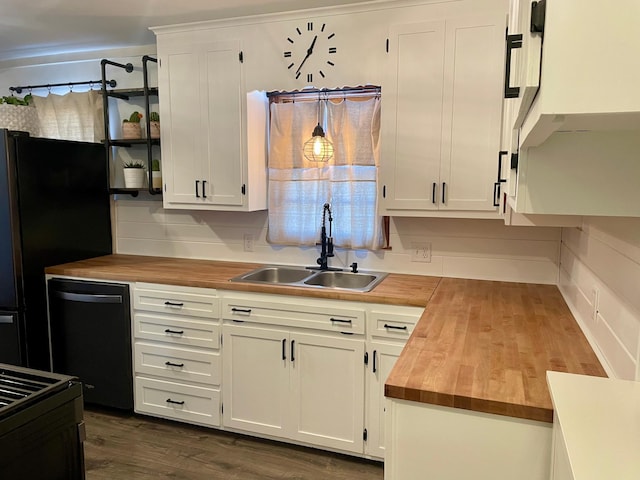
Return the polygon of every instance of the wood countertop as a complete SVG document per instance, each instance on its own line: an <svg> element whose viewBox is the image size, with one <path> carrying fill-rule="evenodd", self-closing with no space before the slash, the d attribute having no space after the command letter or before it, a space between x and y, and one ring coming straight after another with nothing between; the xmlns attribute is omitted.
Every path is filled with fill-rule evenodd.
<svg viewBox="0 0 640 480"><path fill-rule="evenodd" d="M553 408L546 381L546 370L607 377L602 367L568 308L556 286L443 278L386 382L385 395L389 397L547 422L553 422Z"/></svg>
<svg viewBox="0 0 640 480"><path fill-rule="evenodd" d="M240 291L281 294L385 304L425 307L439 282L441 277L398 274L390 274L370 292L362 292L277 285L230 282L230 279L262 266L261 264L176 258L114 254L45 268L46 274L117 281L155 283Z"/></svg>
<svg viewBox="0 0 640 480"><path fill-rule="evenodd" d="M545 377L547 370L606 377L605 373L556 286L432 277L416 275L390 274L373 291L365 293L297 287L229 282L231 278L262 266L258 264L115 254L46 268L46 274L117 281L142 282L312 297L386 304L427 307L386 382L384 394L388 397L548 422L552 422L553 409Z"/></svg>

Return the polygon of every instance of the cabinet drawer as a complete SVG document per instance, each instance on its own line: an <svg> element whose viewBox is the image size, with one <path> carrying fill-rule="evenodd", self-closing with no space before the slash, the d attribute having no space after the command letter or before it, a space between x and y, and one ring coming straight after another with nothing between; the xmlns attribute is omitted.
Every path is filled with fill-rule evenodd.
<svg viewBox="0 0 640 480"><path fill-rule="evenodd" d="M220 385L221 371L220 354L166 346L136 342L134 347L135 357L134 362L135 372L150 375L186 382L194 382L212 385Z"/></svg>
<svg viewBox="0 0 640 480"><path fill-rule="evenodd" d="M148 284L136 284L134 291L134 309L172 314L176 314L209 318L219 318L219 300L214 291L206 289L189 287L168 286Z"/></svg>
<svg viewBox="0 0 640 480"><path fill-rule="evenodd" d="M216 349L220 347L220 326L217 321L207 320L201 320L173 315L165 315L140 312L134 313L135 338L165 342L178 346L201 347Z"/></svg>
<svg viewBox="0 0 640 480"><path fill-rule="evenodd" d="M396 339L406 341L412 332L424 309L416 308L415 311L397 312L371 310L369 317L369 328L372 337L380 337L390 339Z"/></svg>
<svg viewBox="0 0 640 480"><path fill-rule="evenodd" d="M136 376L135 381L135 412L140 413L145 413L160 417L209 426L220 426L220 394L219 390L157 380Z"/></svg>
<svg viewBox="0 0 640 480"><path fill-rule="evenodd" d="M287 300L275 301L254 299L224 298L222 304L222 314L224 319L236 322L249 322L293 327L310 328L320 330L360 334L364 334L365 328L365 314L364 309L335 307L334 304L315 302L303 297L293 300L289 296Z"/></svg>

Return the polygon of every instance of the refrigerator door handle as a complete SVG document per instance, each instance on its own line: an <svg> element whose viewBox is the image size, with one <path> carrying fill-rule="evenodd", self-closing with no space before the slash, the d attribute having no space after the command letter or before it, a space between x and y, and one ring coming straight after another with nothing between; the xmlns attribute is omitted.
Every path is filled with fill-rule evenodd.
<svg viewBox="0 0 640 480"><path fill-rule="evenodd" d="M14 317L10 315L0 315L0 324L10 324L14 323Z"/></svg>
<svg viewBox="0 0 640 480"><path fill-rule="evenodd" d="M83 294L67 292L57 291L53 291L53 295L64 300L87 303L114 303L119 304L123 303L123 299L121 295L90 294Z"/></svg>

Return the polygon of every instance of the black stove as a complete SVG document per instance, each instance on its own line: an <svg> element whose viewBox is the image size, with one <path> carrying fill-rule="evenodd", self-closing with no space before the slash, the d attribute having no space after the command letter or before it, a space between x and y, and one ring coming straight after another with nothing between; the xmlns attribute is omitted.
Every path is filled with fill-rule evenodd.
<svg viewBox="0 0 640 480"><path fill-rule="evenodd" d="M82 388L80 382L74 377L35 370L10 365L0 364L0 478L53 480L84 479L84 458L83 449L84 433Z"/></svg>

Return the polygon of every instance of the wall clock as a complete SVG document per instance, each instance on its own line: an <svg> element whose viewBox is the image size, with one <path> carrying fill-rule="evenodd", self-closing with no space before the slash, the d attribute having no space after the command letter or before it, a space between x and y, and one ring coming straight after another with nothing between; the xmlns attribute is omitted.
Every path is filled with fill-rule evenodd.
<svg viewBox="0 0 640 480"><path fill-rule="evenodd" d="M293 33L287 37L283 54L287 62L287 68L297 79L302 78L308 83L314 82L314 78L325 78L335 66L335 58L338 50L335 44L335 33L324 23L309 21L305 25L296 27Z"/></svg>

